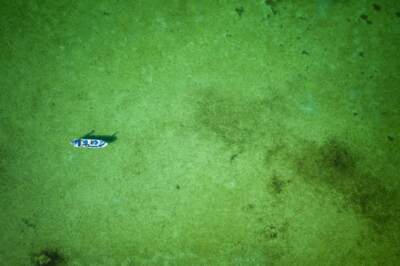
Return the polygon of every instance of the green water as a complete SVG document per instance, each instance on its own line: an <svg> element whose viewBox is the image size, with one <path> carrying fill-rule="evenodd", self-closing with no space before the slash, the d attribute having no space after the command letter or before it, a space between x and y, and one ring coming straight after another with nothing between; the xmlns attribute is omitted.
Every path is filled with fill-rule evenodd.
<svg viewBox="0 0 400 266"><path fill-rule="evenodd" d="M0 265L95 265L396 265L400 259L399 203L400 127L400 6L398 1L240 1L159 1L58 1L1 1L0 18ZM99 135L110 135L118 131L118 139L103 149L95 150L73 148L69 141L92 130Z"/></svg>

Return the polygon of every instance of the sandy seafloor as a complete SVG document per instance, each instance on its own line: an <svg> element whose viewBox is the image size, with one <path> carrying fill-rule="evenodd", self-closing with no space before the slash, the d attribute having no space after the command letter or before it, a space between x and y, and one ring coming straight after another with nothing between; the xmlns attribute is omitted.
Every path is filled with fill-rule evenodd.
<svg viewBox="0 0 400 266"><path fill-rule="evenodd" d="M0 22L0 266L39 265L38 256L56 254L51 265L308 265L398 265L400 240L399 222L400 108L400 5L398 1L273 1L182 0L162 1L88 1L1 1ZM69 144L72 139L83 135L93 129L98 134L117 134L117 141L100 150L76 149Z"/></svg>

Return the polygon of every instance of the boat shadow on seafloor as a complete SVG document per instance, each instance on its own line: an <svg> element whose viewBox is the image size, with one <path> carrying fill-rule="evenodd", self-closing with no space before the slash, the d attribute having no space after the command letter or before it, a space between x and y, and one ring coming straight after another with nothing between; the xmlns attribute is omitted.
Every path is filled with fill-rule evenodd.
<svg viewBox="0 0 400 266"><path fill-rule="evenodd" d="M114 134L110 135L96 135L94 134L95 130L91 130L90 132L79 138L82 139L93 139L102 140L108 143L109 144L115 142L117 140L117 136L115 135L119 132L115 132Z"/></svg>

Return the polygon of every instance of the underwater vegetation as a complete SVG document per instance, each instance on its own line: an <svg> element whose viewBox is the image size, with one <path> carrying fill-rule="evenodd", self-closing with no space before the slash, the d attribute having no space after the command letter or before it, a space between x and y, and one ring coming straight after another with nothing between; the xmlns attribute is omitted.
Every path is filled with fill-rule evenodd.
<svg viewBox="0 0 400 266"><path fill-rule="evenodd" d="M240 7L235 8L235 10L239 17L241 17L244 11L244 9L242 6Z"/></svg>
<svg viewBox="0 0 400 266"><path fill-rule="evenodd" d="M276 15L277 13L277 7L276 9L277 3L279 1L275 0L265 0L266 7L267 6L268 6L273 14Z"/></svg>
<svg viewBox="0 0 400 266"><path fill-rule="evenodd" d="M285 180L280 177L276 174L274 174L270 183L270 185L272 189L272 191L275 195L278 194L282 193L287 185L292 181L288 180Z"/></svg>
<svg viewBox="0 0 400 266"><path fill-rule="evenodd" d="M356 149L344 141L335 137L330 137L321 146L310 142L295 161L297 173L306 181L319 187L326 186L343 195L345 203L344 209L351 209L357 213L362 217L368 220L375 231L380 233L389 232L396 222L397 203L399 198L399 194L396 190L388 188L383 182L385 176L379 176L375 173L369 172L367 168L362 167L362 154L359 154Z"/></svg>
<svg viewBox="0 0 400 266"><path fill-rule="evenodd" d="M212 90L208 89L196 94L196 110L194 119L196 126L202 129L198 132L203 135L207 139L211 137L219 140L226 145L226 147L232 150L232 155L229 161L233 162L244 151L244 147L258 141L267 130L270 132L274 130L275 126L271 128L272 113L277 112L285 112L283 105L279 105L280 97L275 94L261 99L250 99L227 94L218 93ZM268 120L264 119L268 116Z"/></svg>
<svg viewBox="0 0 400 266"><path fill-rule="evenodd" d="M397 203L400 198L397 188L389 186L386 182L389 178L387 173L379 171L372 165L367 165L366 158L370 155L363 152L363 148L358 146L345 137L333 135L328 136L321 141L307 140L296 136L285 129L285 124L280 121L280 117L286 114L290 115L290 111L284 103L284 98L278 94L273 93L260 99L240 97L227 93L223 94L212 90L204 90L196 94L196 110L194 114L195 127L204 139L213 139L219 141L230 153L230 164L240 159L241 154L254 150L262 149L263 159L261 169L266 169L270 176L271 167L276 163L292 170L288 176L283 176L278 172L268 179L266 186L268 192L278 197L285 195L289 190L290 185L297 180L306 183L317 192L331 191L340 197L337 207L338 211L351 212L366 223L373 232L390 236L397 223L399 208ZM386 136L388 142L397 141L393 135Z"/></svg>
<svg viewBox="0 0 400 266"><path fill-rule="evenodd" d="M49 248L45 248L47 249L44 249L39 252L32 255L32 261L35 266L59 266L64 264L66 260L64 256L56 249Z"/></svg>

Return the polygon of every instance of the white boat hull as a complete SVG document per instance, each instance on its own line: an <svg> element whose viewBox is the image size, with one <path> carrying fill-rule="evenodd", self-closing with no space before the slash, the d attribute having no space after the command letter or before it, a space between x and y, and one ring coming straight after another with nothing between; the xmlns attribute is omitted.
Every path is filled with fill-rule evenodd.
<svg viewBox="0 0 400 266"><path fill-rule="evenodd" d="M103 148L107 146L109 144L103 140L95 139L74 139L71 143L74 147L79 148Z"/></svg>

